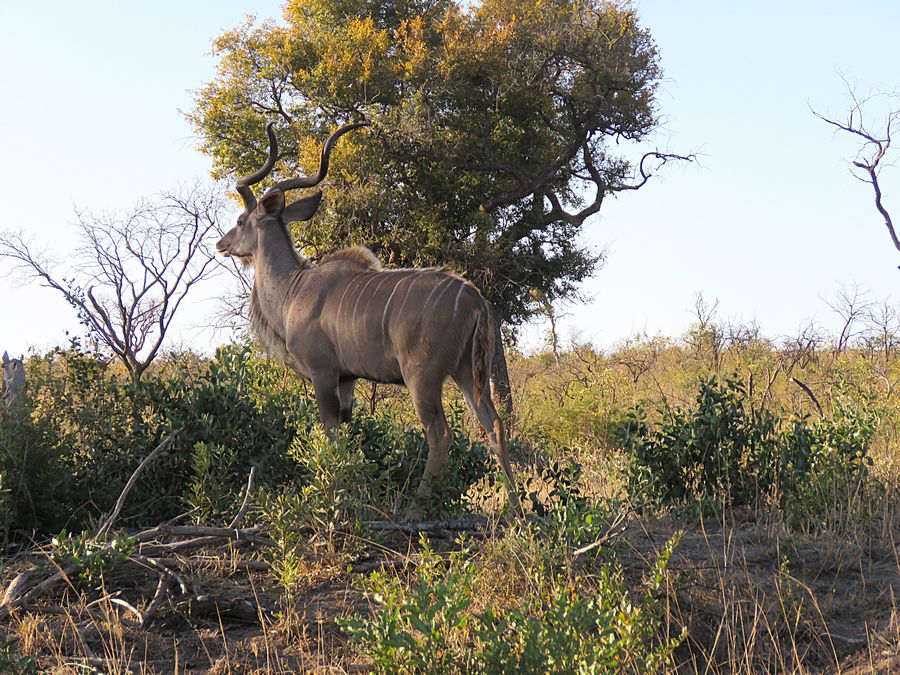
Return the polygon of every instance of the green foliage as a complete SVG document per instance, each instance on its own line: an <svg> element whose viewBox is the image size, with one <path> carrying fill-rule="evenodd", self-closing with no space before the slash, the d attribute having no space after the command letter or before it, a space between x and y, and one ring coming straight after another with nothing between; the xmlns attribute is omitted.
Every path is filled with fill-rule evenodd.
<svg viewBox="0 0 900 675"><path fill-rule="evenodd" d="M542 601L518 608L486 606L476 609L483 592L480 571L465 548L452 553L446 565L424 541L417 568L417 580L407 589L397 577L375 572L366 583L367 595L374 604L372 615L342 621L342 627L361 648L378 672L401 673L589 673L633 671L642 672L658 671L672 666L671 654L681 639L660 643L661 614L655 598L662 587L666 566L677 538L668 544L655 564L643 595L635 602L627 593L621 568L613 564L602 567L587 595L562 585L554 586Z"/></svg>
<svg viewBox="0 0 900 675"><path fill-rule="evenodd" d="M12 675L35 675L40 672L38 665L31 657L17 652L14 644L1 637L0 638L0 673Z"/></svg>
<svg viewBox="0 0 900 675"><path fill-rule="evenodd" d="M304 560L309 549L310 532L303 526L310 522L309 514L310 510L304 495L300 494L295 490L283 489L279 491L260 490L256 497L256 509L262 522L266 527L268 536L275 542L274 546L265 549L264 554L270 565L271 572L282 591L285 599L283 617L288 620L297 588L305 576Z"/></svg>
<svg viewBox="0 0 900 675"><path fill-rule="evenodd" d="M395 513L410 505L427 457L427 443L421 430L409 428L399 422L394 411L388 410L373 416L357 408L351 423L341 428L337 437L331 440L318 425L298 431L288 452L296 464L293 473L300 479L280 497L293 502L292 517L296 525L314 534L314 538L333 548L335 533L352 529L355 519L383 517L384 513ZM474 483L487 475L493 466L483 445L469 440L462 434L457 416L450 417L452 441L447 462L440 481L434 485L432 495L418 506L428 515L445 515L465 509L465 494Z"/></svg>
<svg viewBox="0 0 900 675"><path fill-rule="evenodd" d="M107 538L96 538L87 533L79 535L70 535L64 530L52 539L50 557L60 567L71 565L78 567L77 578L86 583L93 585L99 583L105 573L130 559L136 545L136 540L131 537L115 535Z"/></svg>
<svg viewBox="0 0 900 675"><path fill-rule="evenodd" d="M536 490L520 490L520 499L527 522L511 524L512 529L523 528L532 530L531 534L541 541L539 545L545 554L544 566L562 566L573 551L597 540L606 530L610 521L610 512L606 506L583 495L581 487L582 466L571 460L563 464L552 462L541 470L539 481L543 488L540 493ZM603 549L596 549L599 554Z"/></svg>
<svg viewBox="0 0 900 675"><path fill-rule="evenodd" d="M822 514L828 514L837 504L847 504L866 489L866 479L873 462L868 451L881 421L881 412L872 400L857 403L844 393L838 393L834 398L831 415L811 422L805 418L793 421L790 430L783 434L787 469L779 468L786 487L782 491L793 495L794 499L783 499L782 504L789 520L795 523L822 522Z"/></svg>
<svg viewBox="0 0 900 675"><path fill-rule="evenodd" d="M816 512L827 504L820 498L828 493L826 486L858 484L871 461L867 456L868 447L877 427L878 416L873 410L851 405L847 397L835 396L833 415L811 422L807 416L795 417L786 423L768 410L755 407L748 397L743 384L733 377L717 378L701 378L694 407L690 409L679 407L661 409L659 426L652 429L640 407L631 412L621 430L622 444L632 461L628 477L629 490L661 504L681 505L698 502L707 507L753 505L774 497L783 509L800 508Z"/></svg>
<svg viewBox="0 0 900 675"><path fill-rule="evenodd" d="M428 450L427 441L421 428L404 425L393 410L388 409L373 416L357 410L350 430L360 439L362 451L368 461L373 463L383 495L373 502L388 508L399 499L408 502L423 473ZM485 477L493 480L496 464L483 443L472 441L463 432L464 409L462 404L450 406L448 420L451 436L451 442L447 460L438 480L433 483L431 496L419 503L425 516L444 516L466 510L466 492L474 483Z"/></svg>
<svg viewBox="0 0 900 675"><path fill-rule="evenodd" d="M319 428L317 409L301 381L278 364L254 355L245 344L220 348L212 360L176 356L134 386L108 361L75 345L29 360L29 395L18 414L0 416L0 501L4 506L0 520L3 530L32 529L42 532L88 527L112 507L132 472L169 432L180 430L170 448L146 467L130 492L119 523L152 523L171 518L190 508L198 522L229 522L238 506L251 468L256 467L256 487L277 491L296 490L306 499L306 524L345 530L348 522L363 513L395 512L408 504L424 468L428 445L420 428L411 428L390 408L373 415L359 407L336 444L326 439ZM451 410L452 440L448 469L424 509L434 514L465 509L465 492L494 467L483 445L462 435L461 407Z"/></svg>
<svg viewBox="0 0 900 675"><path fill-rule="evenodd" d="M469 617L465 613L471 604L470 596L474 595L475 571L465 549L452 553L448 567L444 569L440 559L422 536L423 549L419 557L417 570L420 581L406 589L398 577L382 572L374 572L365 582L367 594L377 604L372 617L355 617L339 622L353 640L360 642L378 672L412 673L417 672L461 672L453 669L465 658L454 641L466 627Z"/></svg>
<svg viewBox="0 0 900 675"><path fill-rule="evenodd" d="M308 429L318 419L314 403L295 391L276 390L273 385L274 373L284 369L279 365L253 357L248 345L232 345L217 349L214 358L205 367L194 370L179 364L165 377L156 377L147 382L138 395L155 422L160 436L174 429L181 429L171 450L150 468L151 479L161 479L168 473L166 493L179 502L168 505L170 511L183 507L183 495L191 494L190 505L202 507L199 515L205 519L230 520L229 512L242 491L251 467L256 467L257 486L275 485L295 475L287 452L294 435L295 425ZM172 472L178 482L172 485Z"/></svg>
<svg viewBox="0 0 900 675"><path fill-rule="evenodd" d="M219 76L196 92L196 108L188 116L203 140L201 148L212 157L216 175L246 175L257 169L265 140L264 125L274 110L289 126L279 132L289 172L311 175L318 161L320 143L335 124L366 115L371 131L345 136L336 147L329 179L335 187L314 222L303 225L300 242L314 253L347 244L368 244L391 266L449 264L478 282L505 322L519 322L533 313L532 290L553 298L570 297L602 258L579 243L581 224L608 194L626 189L633 166L616 151L616 144L643 140L657 125L655 91L661 75L655 46L628 4L569 0L454 2L447 0L387 1L293 0L286 5L283 25L246 23L226 32L215 43Z"/></svg>
<svg viewBox="0 0 900 675"><path fill-rule="evenodd" d="M187 499L187 504L194 514L194 518L200 522L210 522L221 521L229 517L237 496L231 486L238 458L235 449L217 444L209 444L201 441L195 444L192 455L192 466L193 480L190 486L190 493Z"/></svg>
<svg viewBox="0 0 900 675"><path fill-rule="evenodd" d="M12 529L58 531L64 527L86 525L91 515L89 503L108 509L141 458L141 449L146 440L135 429L128 388L115 380L109 361L82 348L76 339L68 349L55 349L44 356L27 360L28 395L15 415L0 416L0 467L5 466L11 485L8 527Z"/></svg>
<svg viewBox="0 0 900 675"><path fill-rule="evenodd" d="M157 522L182 512L187 502L205 500L203 516L215 516L229 510L228 496L239 494L251 465L257 465L261 481L281 480L292 465L286 453L292 434L290 423L315 414L313 405L303 397L287 397L255 390L258 364L250 362L247 347L224 347L212 362L174 363L168 372L152 371L135 387L114 364L74 342L69 347L27 360L28 395L16 415L0 415L0 472L5 473L3 498L8 506L0 517L0 526L13 530L46 532L85 527L111 508L134 469L168 432L181 428L174 445L144 470L128 497L122 516L123 521ZM213 466L210 454L218 451L234 460L226 466Z"/></svg>
<svg viewBox="0 0 900 675"><path fill-rule="evenodd" d="M298 435L290 449L291 456L304 471L305 483L299 490L298 524L311 529L320 543L333 550L335 534L341 530L345 532L352 527L353 520L362 515L375 497L380 496L377 468L367 459L350 431L342 428L336 438L330 439L318 425L305 435Z"/></svg>

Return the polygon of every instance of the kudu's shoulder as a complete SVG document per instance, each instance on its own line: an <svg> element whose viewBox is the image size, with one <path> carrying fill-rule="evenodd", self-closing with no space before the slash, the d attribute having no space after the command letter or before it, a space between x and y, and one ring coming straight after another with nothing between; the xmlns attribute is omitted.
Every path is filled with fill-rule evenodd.
<svg viewBox="0 0 900 675"><path fill-rule="evenodd" d="M381 270L381 266L380 262L373 252L367 248L362 246L353 247L342 249L326 255L320 260L319 267L341 263L347 264L369 270L377 271Z"/></svg>

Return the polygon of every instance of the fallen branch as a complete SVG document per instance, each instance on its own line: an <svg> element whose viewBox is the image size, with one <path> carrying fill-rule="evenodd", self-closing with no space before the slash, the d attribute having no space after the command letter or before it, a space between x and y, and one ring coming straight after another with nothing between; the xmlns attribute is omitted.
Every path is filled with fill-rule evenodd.
<svg viewBox="0 0 900 675"><path fill-rule="evenodd" d="M187 526L161 525L135 534L134 538L141 543L168 536L210 536L231 539L252 539L263 529L257 526L248 528L240 529L212 526Z"/></svg>
<svg viewBox="0 0 900 675"><path fill-rule="evenodd" d="M229 529L234 529L243 518L248 507L251 495L253 490L256 467L251 467L251 468L243 501L237 513L234 518L228 526Z"/></svg>
<svg viewBox="0 0 900 675"><path fill-rule="evenodd" d="M255 535L239 530L231 530L224 533L207 535L181 541L168 543L157 543L141 549L142 553L154 555L168 553L181 552L211 545L220 544L224 541L230 541L236 544L248 543L272 547L276 546L276 542L269 538Z"/></svg>
<svg viewBox="0 0 900 675"><path fill-rule="evenodd" d="M137 618L139 625L143 625L143 618L142 613L138 610L132 605L126 601L120 598L111 598L108 600L112 603L122 607L128 611L134 614Z"/></svg>
<svg viewBox="0 0 900 675"><path fill-rule="evenodd" d="M166 576L170 580L175 581L179 586L182 593L186 595L190 592L187 582L176 572L170 568L170 564L174 561L162 561L151 557L140 555L132 555L131 560L136 563L150 567ZM172 566L177 566L177 562L176 564Z"/></svg>
<svg viewBox="0 0 900 675"><path fill-rule="evenodd" d="M474 518L472 519L425 521L417 522L403 522L375 521L363 522L362 526L368 529L378 531L395 531L407 533L433 532L442 530L453 531L482 531L489 524L487 518Z"/></svg>
<svg viewBox="0 0 900 675"><path fill-rule="evenodd" d="M68 575L80 569L80 566L74 565L68 565L59 569L59 571L46 578L26 592L13 596L11 592L13 584L20 580L18 576L13 582L8 589L4 597L5 602L0 606L0 620L5 619L13 609L30 601L43 592L51 588L68 579ZM17 590L21 591L21 586Z"/></svg>
<svg viewBox="0 0 900 675"><path fill-rule="evenodd" d="M627 529L626 518L636 509L629 507L620 510L603 535L595 541L574 551L573 558L576 559L583 555L604 545L613 539L623 534Z"/></svg>
<svg viewBox="0 0 900 675"><path fill-rule="evenodd" d="M94 538L95 541L105 536L120 513L126 498L134 485L139 475L149 463L169 447L180 429L171 433L163 439L151 453L140 463L131 476L122 491L110 515L101 525Z"/></svg>
<svg viewBox="0 0 900 675"><path fill-rule="evenodd" d="M170 584L171 577L165 574L161 574L159 578L158 584L153 598L144 611L140 615L140 623L142 627L146 627L154 618L159 607L167 596L168 588Z"/></svg>

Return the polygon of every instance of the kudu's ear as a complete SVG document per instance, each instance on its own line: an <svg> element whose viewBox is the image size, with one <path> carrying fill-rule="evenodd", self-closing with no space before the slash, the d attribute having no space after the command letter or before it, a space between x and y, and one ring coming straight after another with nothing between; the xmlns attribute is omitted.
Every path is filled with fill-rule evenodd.
<svg viewBox="0 0 900 675"><path fill-rule="evenodd" d="M9 359L8 354L5 350L2 356L2 362L4 365L9 363Z"/></svg>
<svg viewBox="0 0 900 675"><path fill-rule="evenodd" d="M315 213L320 203L323 193L319 191L309 196L296 201L287 206L283 211L282 218L285 223L304 221L309 220Z"/></svg>
<svg viewBox="0 0 900 675"><path fill-rule="evenodd" d="M283 191L275 189L268 192L260 199L256 209L259 214L265 216L279 215L285 206L285 197Z"/></svg>

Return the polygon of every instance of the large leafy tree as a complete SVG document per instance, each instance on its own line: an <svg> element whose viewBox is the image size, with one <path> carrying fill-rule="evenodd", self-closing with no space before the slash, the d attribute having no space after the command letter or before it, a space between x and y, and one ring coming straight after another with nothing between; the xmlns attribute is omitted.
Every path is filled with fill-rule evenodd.
<svg viewBox="0 0 900 675"><path fill-rule="evenodd" d="M654 168L674 155L646 153L636 167L620 153L622 147L646 138L659 124L654 94L661 75L655 44L628 4L593 0L484 0L478 4L440 0L288 0L283 24L246 22L215 40L219 76L195 92L196 107L189 113L219 176L252 173L265 155L267 119L281 120L282 174L314 172L321 141L337 124L366 117L371 127L342 138L333 155L325 202L316 219L295 232L298 244L312 254L350 243L369 245L388 266L444 264L465 273L479 285L505 324L518 324L538 309L532 298L570 298L603 257L580 242L581 227L610 194L642 187Z"/></svg>
<svg viewBox="0 0 900 675"><path fill-rule="evenodd" d="M325 205L314 223L297 232L298 242L313 253L352 242L370 245L388 265L449 264L478 282L504 322L517 323L531 315L534 292L549 298L569 297L600 260L578 240L581 226L609 194L638 187L646 180L649 163L636 168L615 152L621 141L641 141L658 125L654 93L661 75L655 46L628 5L592 0L488 0L475 4L435 0L289 0L284 8L284 25L247 23L223 34L213 46L219 60L217 79L196 91L196 108L189 113L219 176L253 172L266 152L265 121L282 119L283 173L315 170L320 140L337 124L365 116L372 125L367 134L347 135L336 148ZM650 153L661 161L672 156Z"/></svg>

